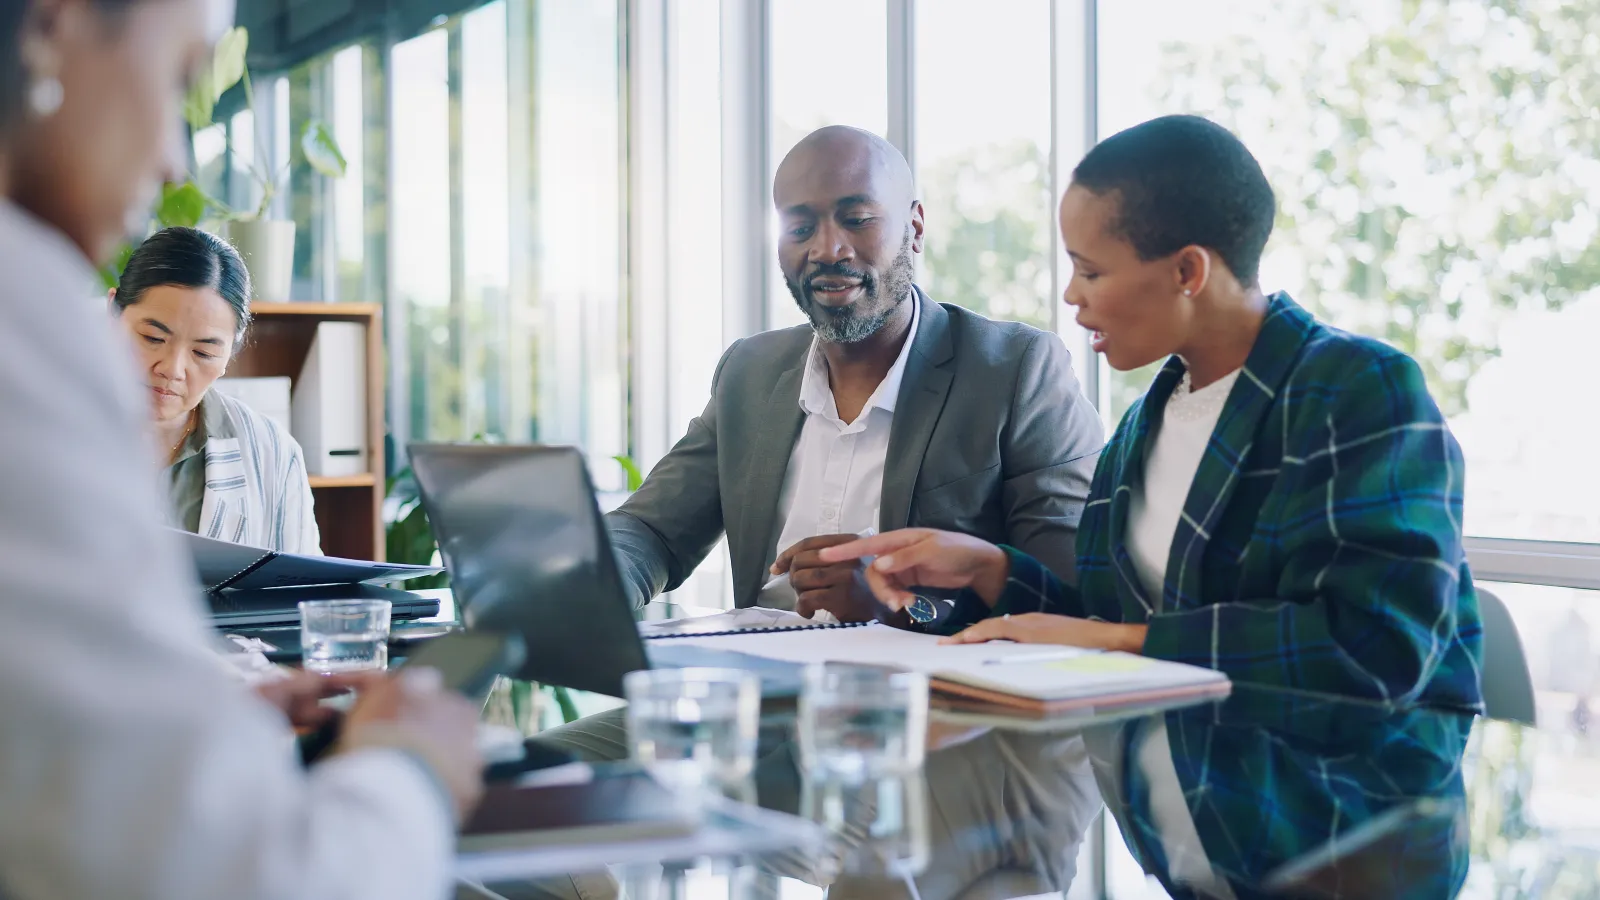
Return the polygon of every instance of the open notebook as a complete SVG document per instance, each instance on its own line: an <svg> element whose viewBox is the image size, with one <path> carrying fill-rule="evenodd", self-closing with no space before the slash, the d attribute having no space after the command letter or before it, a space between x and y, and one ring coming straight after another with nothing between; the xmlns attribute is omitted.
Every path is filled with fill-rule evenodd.
<svg viewBox="0 0 1600 900"><path fill-rule="evenodd" d="M1050 645L1026 645L1000 641L981 644L943 645L937 637L898 629L875 623L847 626L819 627L792 613L762 610L766 618L710 616L689 623L721 619L723 625L766 623L742 630L680 633L674 636L691 645L737 652L799 664L841 662L884 666L927 673L935 691L964 708L999 708L1022 715L1047 715L1091 706L1155 703L1187 697L1224 696L1231 687L1226 677L1214 670L1127 654Z"/></svg>

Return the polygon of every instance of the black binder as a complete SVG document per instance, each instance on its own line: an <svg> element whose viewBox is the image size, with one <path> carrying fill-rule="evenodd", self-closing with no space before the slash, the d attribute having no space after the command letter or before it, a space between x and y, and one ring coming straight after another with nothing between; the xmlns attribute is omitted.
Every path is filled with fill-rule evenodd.
<svg viewBox="0 0 1600 900"><path fill-rule="evenodd" d="M285 553L207 538L184 531L180 532L195 563L201 584L207 591L260 589L345 584L375 584L396 582L444 571L438 567L376 562Z"/></svg>
<svg viewBox="0 0 1600 900"><path fill-rule="evenodd" d="M211 608L213 624L225 630L299 625L298 603L305 600L340 599L388 599L392 605L391 620L400 621L437 615L439 600L376 585L443 571L436 567L385 563L284 553L211 539L180 531L196 566L197 574Z"/></svg>

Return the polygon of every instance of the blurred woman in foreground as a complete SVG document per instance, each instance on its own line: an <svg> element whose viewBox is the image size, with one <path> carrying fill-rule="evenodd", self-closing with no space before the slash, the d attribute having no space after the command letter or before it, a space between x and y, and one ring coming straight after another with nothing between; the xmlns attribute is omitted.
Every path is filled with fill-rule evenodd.
<svg viewBox="0 0 1600 900"><path fill-rule="evenodd" d="M10 900L277 898L437 898L449 889L456 818L471 806L481 786L473 704L439 689L436 676L367 679L327 761L305 769L292 757L290 724L316 725L323 685L297 678L254 694L227 675L213 654L190 563L166 528L130 355L94 298L95 262L107 259L167 178L179 175L181 97L232 18L232 4L210 0L5 0L0 3L0 272L0 554L0 891Z"/></svg>

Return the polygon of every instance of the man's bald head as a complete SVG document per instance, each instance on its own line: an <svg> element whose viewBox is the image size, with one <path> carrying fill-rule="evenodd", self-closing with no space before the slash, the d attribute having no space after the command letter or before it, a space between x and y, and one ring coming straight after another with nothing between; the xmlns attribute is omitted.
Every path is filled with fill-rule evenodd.
<svg viewBox="0 0 1600 900"><path fill-rule="evenodd" d="M858 179L870 181L881 191L881 200L888 204L908 209L916 199L913 175L905 158L893 144L872 132L849 126L833 125L817 129L802 139L791 149L777 169L774 185L774 200L780 211L786 206L781 196L786 182L803 181L821 174L829 174L838 177L852 176Z"/></svg>
<svg viewBox="0 0 1600 900"><path fill-rule="evenodd" d="M788 287L822 339L842 343L856 343L876 333L911 294L912 254L922 251L923 211L915 196L913 177L904 157L891 143L865 130L831 125L807 135L786 156L776 173L772 192L780 220L779 258Z"/></svg>

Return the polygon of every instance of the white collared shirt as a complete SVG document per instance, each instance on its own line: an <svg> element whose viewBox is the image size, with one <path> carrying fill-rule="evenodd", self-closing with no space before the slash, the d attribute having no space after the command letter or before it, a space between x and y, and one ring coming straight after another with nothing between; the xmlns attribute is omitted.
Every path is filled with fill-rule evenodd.
<svg viewBox="0 0 1600 900"><path fill-rule="evenodd" d="M882 483L894 411L906 365L918 329L920 297L914 290L905 302L912 304L913 319L898 357L853 423L841 421L830 385L826 358L814 337L801 384L799 403L807 418L792 451L778 502L779 516L783 524L775 550L776 555L801 540L822 534L856 534L878 527Z"/></svg>

